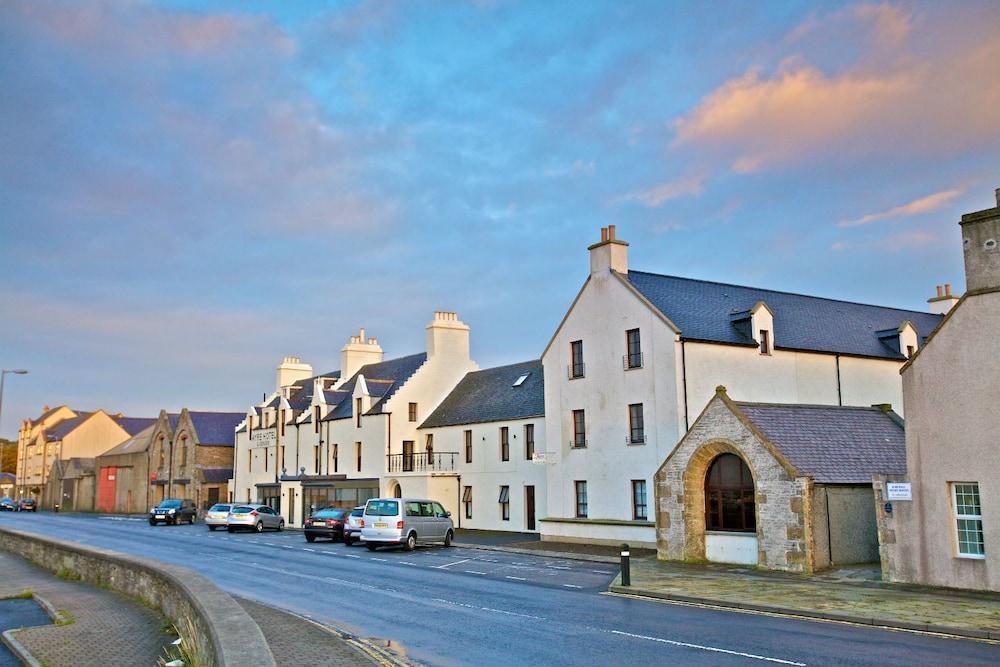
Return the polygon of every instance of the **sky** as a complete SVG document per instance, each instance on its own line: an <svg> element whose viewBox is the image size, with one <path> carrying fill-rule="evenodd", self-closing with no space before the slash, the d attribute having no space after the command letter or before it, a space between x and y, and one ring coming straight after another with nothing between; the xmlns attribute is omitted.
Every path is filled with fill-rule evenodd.
<svg viewBox="0 0 1000 667"><path fill-rule="evenodd" d="M424 351L424 328L436 310L453 310L472 327L472 356L483 368L538 357L589 272L587 247L609 223L630 243L630 266L642 270L922 310L938 283L964 287L958 220L962 213L991 207L1000 181L1000 16L994 3L632 2L193 2L5 0L0 15L0 365L31 372L7 378L0 435L14 437L20 420L37 416L46 404L153 417L162 408L244 410L274 388L274 368L284 355L298 355L321 373L339 367L339 349L360 326L378 338L388 358Z"/></svg>

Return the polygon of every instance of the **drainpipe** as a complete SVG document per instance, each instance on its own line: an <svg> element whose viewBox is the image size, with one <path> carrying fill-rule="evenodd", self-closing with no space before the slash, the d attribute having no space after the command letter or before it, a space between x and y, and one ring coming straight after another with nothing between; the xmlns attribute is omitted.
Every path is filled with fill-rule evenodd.
<svg viewBox="0 0 1000 667"><path fill-rule="evenodd" d="M843 406L842 399L841 376L840 365L840 354L835 355L836 371L837 390L838 402L838 406Z"/></svg>
<svg viewBox="0 0 1000 667"><path fill-rule="evenodd" d="M689 429L688 398L688 393L686 371L686 361L685 342L682 338L681 342L682 370L683 398L685 428L685 434Z"/></svg>
<svg viewBox="0 0 1000 667"><path fill-rule="evenodd" d="M462 505L462 494L461 473L457 477L458 484L457 493L457 498L456 511L458 518L458 528L461 528L462 514L463 516Z"/></svg>

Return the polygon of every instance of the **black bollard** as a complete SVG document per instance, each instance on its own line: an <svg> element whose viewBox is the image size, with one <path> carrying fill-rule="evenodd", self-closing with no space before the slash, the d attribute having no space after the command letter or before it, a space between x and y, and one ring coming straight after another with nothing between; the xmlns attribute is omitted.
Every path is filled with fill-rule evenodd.
<svg viewBox="0 0 1000 667"><path fill-rule="evenodd" d="M621 557L621 586L630 586L630 553L628 544L622 544L620 555Z"/></svg>

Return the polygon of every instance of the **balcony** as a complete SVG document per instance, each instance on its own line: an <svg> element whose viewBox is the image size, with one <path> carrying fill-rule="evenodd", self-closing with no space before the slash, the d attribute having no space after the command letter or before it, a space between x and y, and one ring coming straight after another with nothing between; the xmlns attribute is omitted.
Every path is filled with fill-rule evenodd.
<svg viewBox="0 0 1000 667"><path fill-rule="evenodd" d="M638 369L643 367L643 357L641 352L637 353L630 353L623 356L623 366L624 370L629 370Z"/></svg>
<svg viewBox="0 0 1000 667"><path fill-rule="evenodd" d="M394 454L387 455L388 473L428 472L449 472L457 470L456 466L459 456L459 452L436 452L432 453Z"/></svg>
<svg viewBox="0 0 1000 667"><path fill-rule="evenodd" d="M579 363L575 363L568 365L567 372L569 380L583 378L585 375L585 364L581 362Z"/></svg>
<svg viewBox="0 0 1000 667"><path fill-rule="evenodd" d="M633 432L626 436L626 445L642 445L646 443L645 435L641 432L637 432L633 431Z"/></svg>

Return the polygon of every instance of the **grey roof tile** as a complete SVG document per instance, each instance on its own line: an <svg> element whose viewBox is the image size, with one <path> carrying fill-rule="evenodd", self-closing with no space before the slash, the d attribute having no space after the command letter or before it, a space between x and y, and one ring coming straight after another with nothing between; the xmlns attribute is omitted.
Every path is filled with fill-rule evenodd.
<svg viewBox="0 0 1000 667"><path fill-rule="evenodd" d="M112 418L132 437L154 424L158 418L142 418L122 416L116 416Z"/></svg>
<svg viewBox="0 0 1000 667"><path fill-rule="evenodd" d="M764 434L802 474L812 476L818 483L871 483L872 474L901 474L906 472L906 454L904 428L896 419L878 408L754 403L735 402L738 407Z"/></svg>
<svg viewBox="0 0 1000 667"><path fill-rule="evenodd" d="M326 421L353 417L353 392L358 376L363 375L371 395L375 401L372 407L366 414L380 414L386 401L425 363L427 357L426 352L365 365L339 389L338 393L343 392L344 396L323 420Z"/></svg>
<svg viewBox="0 0 1000 667"><path fill-rule="evenodd" d="M77 416L59 422L51 428L46 430L46 439L56 441L61 440L91 416L94 412L75 411Z"/></svg>
<svg viewBox="0 0 1000 667"><path fill-rule="evenodd" d="M521 419L544 415L544 384L542 363L539 359L510 365L471 372L466 375L422 424L421 428ZM525 373L529 375L520 386L514 387L514 382Z"/></svg>
<svg viewBox="0 0 1000 667"><path fill-rule="evenodd" d="M904 356L881 340L876 332L897 328L907 319L913 324L921 340L930 334L943 317L929 313L842 301L770 290L629 270L627 280L679 328L683 339L732 344L755 345L746 327L731 317L749 310L759 301L764 301L773 312L775 347L810 351L902 360Z"/></svg>
<svg viewBox="0 0 1000 667"><path fill-rule="evenodd" d="M199 443L206 446L234 446L235 438L235 427L247 416L243 412L200 412L188 411Z"/></svg>
<svg viewBox="0 0 1000 667"><path fill-rule="evenodd" d="M231 468L206 468L201 470L206 483L223 483L228 481L233 478L233 469Z"/></svg>

